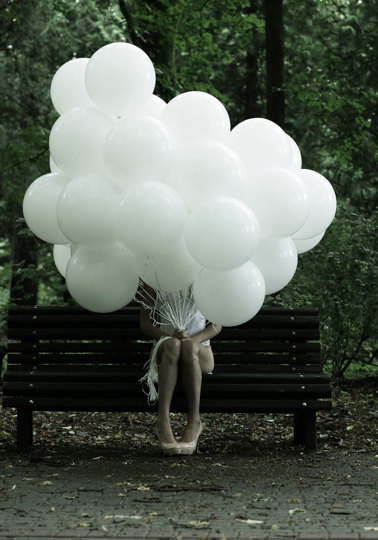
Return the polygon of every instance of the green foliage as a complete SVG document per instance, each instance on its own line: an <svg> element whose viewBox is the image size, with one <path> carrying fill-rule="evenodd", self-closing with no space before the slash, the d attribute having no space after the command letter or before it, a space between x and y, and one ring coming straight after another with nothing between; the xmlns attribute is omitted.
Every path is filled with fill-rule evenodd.
<svg viewBox="0 0 378 540"><path fill-rule="evenodd" d="M341 377L352 363L378 367L378 310L375 285L378 281L377 249L378 235L378 210L369 217L357 212L349 202L339 201L337 217L318 246L312 250L299 256L298 271L290 284L271 299L270 303L281 305L314 305L319 307L320 313L323 361L335 378Z"/></svg>
<svg viewBox="0 0 378 540"><path fill-rule="evenodd" d="M233 120L241 121L244 108L243 98L246 86L246 61L247 51L254 46L263 55L264 20L260 13L252 12L250 0L241 0L234 2L223 0L207 2L198 2L193 10L193 2L189 0L181 0L177 2L161 0L153 7L147 2L128 2L137 32L138 45L146 51L154 62L158 76L157 93L167 100L182 92L196 90L207 92L219 98L227 108Z"/></svg>
<svg viewBox="0 0 378 540"><path fill-rule="evenodd" d="M370 212L376 208L378 199L376 179L376 163L378 155L377 130L378 89L378 57L376 43L376 21L378 14L378 5L371 2L362 2L345 0L297 2L293 0L286 0L286 88L288 128L300 146L304 159L304 167L320 171L331 180L339 196L349 199L357 208Z"/></svg>

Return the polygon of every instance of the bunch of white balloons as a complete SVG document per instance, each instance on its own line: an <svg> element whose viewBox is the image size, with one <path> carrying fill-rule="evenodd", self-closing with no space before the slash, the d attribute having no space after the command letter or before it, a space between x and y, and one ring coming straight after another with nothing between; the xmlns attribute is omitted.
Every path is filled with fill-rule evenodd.
<svg viewBox="0 0 378 540"><path fill-rule="evenodd" d="M31 184L24 197L23 210L27 224L37 237L54 245L54 258L57 268L65 278L70 295L83 307L96 312L112 312L129 303L135 296L140 278L155 289L171 292L192 286L195 302L205 317L215 323L228 326L238 325L252 318L262 306L265 296L281 289L292 279L297 267L298 255L314 247L321 239L336 212L336 197L330 182L317 172L301 168L301 156L297 145L277 124L262 118L246 119L231 130L229 115L221 102L210 94L193 90L177 96L167 104L154 94L155 72L151 59L140 49L128 43L112 43L97 50L92 57L71 60L60 67L53 78L51 86L52 103L60 115L50 133L51 172L40 177Z"/></svg>

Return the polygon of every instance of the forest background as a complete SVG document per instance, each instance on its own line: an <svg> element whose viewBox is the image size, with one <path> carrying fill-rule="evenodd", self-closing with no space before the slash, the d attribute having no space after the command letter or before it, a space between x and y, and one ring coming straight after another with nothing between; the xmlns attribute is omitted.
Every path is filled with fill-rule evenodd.
<svg viewBox="0 0 378 540"><path fill-rule="evenodd" d="M378 20L378 2L374 0L69 0L0 0L0 326L2 345L6 345L5 317L9 303L63 304L70 301L65 286L54 265L51 246L37 239L28 229L22 216L22 199L30 182L49 171L49 133L57 115L52 106L49 94L52 77L60 66L74 57L89 57L100 47L113 41L126 41L141 47L153 61L157 74L156 94L167 101L186 90L201 90L219 97L229 112L233 126L249 117L266 117L279 124L300 146L304 168L316 170L328 178L336 191L338 206L336 217L320 244L310 252L300 255L298 269L292 282L284 289L266 300L269 305L301 306L310 305L319 307L324 365L336 380L346 374L376 374L378 365L377 250L378 232L377 153L378 50L376 46L376 27Z"/></svg>

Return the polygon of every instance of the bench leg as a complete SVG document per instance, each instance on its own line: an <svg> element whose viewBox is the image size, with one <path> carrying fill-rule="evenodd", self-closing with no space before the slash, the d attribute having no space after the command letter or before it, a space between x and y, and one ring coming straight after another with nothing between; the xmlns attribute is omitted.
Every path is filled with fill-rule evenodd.
<svg viewBox="0 0 378 540"><path fill-rule="evenodd" d="M306 413L305 434L305 442L304 440L305 447L305 451L317 450L317 438L316 415L316 411L309 411Z"/></svg>
<svg viewBox="0 0 378 540"><path fill-rule="evenodd" d="M297 445L301 445L305 444L305 414L302 412L298 412L294 413L294 444Z"/></svg>
<svg viewBox="0 0 378 540"><path fill-rule="evenodd" d="M31 448L33 444L33 411L29 408L17 408L17 449L22 452L28 452Z"/></svg>
<svg viewBox="0 0 378 540"><path fill-rule="evenodd" d="M294 413L294 444L299 445L305 445L305 450L308 451L317 449L317 442L316 419L316 411L310 411L302 412L303 411Z"/></svg>

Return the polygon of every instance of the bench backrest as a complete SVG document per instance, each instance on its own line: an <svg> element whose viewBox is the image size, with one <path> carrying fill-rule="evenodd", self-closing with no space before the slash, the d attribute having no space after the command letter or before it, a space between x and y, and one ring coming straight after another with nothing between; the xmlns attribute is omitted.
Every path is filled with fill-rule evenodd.
<svg viewBox="0 0 378 540"><path fill-rule="evenodd" d="M79 369L89 364L127 365L139 372L142 364L146 362L151 346L151 340L146 339L139 327L139 306L130 306L111 314L96 314L77 307L39 306L17 306L9 308L8 323L8 335L9 343L8 366L35 366L46 364L72 365L72 369ZM211 342L217 364L224 371L242 371L266 373L315 372L321 371L318 314L315 308L264 308L252 319L241 326L230 328L224 327L221 333Z"/></svg>

